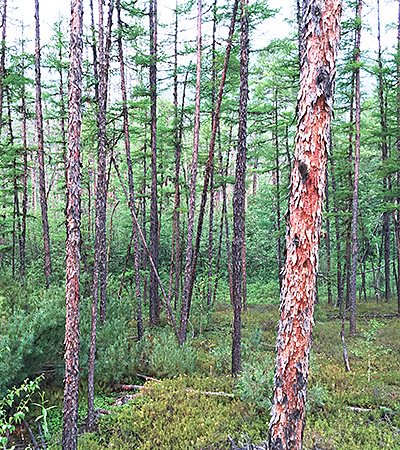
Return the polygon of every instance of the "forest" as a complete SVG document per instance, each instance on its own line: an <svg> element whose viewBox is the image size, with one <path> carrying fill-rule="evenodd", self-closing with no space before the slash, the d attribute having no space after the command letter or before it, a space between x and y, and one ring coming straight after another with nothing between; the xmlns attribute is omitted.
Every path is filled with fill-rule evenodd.
<svg viewBox="0 0 400 450"><path fill-rule="evenodd" d="M158 0L71 0L70 16L54 19L49 33L44 25L45 1L34 0L33 26L25 26L19 5L1 0L0 93L0 446L5 449L158 449L306 450L400 449L400 2L373 0L291 0L290 13L282 19L279 2L264 0L178 0L167 5Z"/></svg>

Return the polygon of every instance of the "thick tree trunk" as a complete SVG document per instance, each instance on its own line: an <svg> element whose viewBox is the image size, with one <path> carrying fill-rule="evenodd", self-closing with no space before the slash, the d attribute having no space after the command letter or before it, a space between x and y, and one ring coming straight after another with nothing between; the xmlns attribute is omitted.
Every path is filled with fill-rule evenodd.
<svg viewBox="0 0 400 450"><path fill-rule="evenodd" d="M352 219L352 249L351 272L351 281L350 316L350 333L355 335L356 329L356 281L357 269L358 247L357 233L358 215L358 207L359 197L358 193L359 183L360 144L360 122L361 108L360 85L360 70L359 66L360 60L361 21L362 1L358 0L357 16L359 23L356 34L355 57L356 66L355 75L355 140L354 169Z"/></svg>
<svg viewBox="0 0 400 450"><path fill-rule="evenodd" d="M36 26L35 49L35 74L36 96L36 122L38 150L39 176L39 194L41 207L42 223L44 247L44 252L45 266L44 270L46 281L46 287L49 288L50 284L50 278L52 273L52 269L50 251L50 243L48 217L47 201L45 183L44 141L41 90L41 72L40 65L41 61L40 50L40 34L39 11L39 0L35 0L35 22Z"/></svg>
<svg viewBox="0 0 400 450"><path fill-rule="evenodd" d="M287 236L287 255L285 267L285 276L281 293L281 315L277 340L277 365L274 384L274 395L271 414L269 445L269 450L300 450L302 446L307 383L309 368L310 341L312 329L315 291L320 234L322 219L322 207L325 187L326 155L330 140L330 127L333 102L335 68L340 31L341 0L328 0L323 3L313 0L307 0L304 5L303 15L304 49L302 53L299 102L299 111L295 151L295 163L291 174L290 218Z"/></svg>
<svg viewBox="0 0 400 450"><path fill-rule="evenodd" d="M241 23L240 78L239 121L235 181L233 199L233 228L232 251L233 298L233 310L234 316L233 320L232 343L232 373L236 376L241 370L241 321L242 299L242 282L243 278L242 265L242 253L244 236L245 216L246 174L247 130L247 110L248 88L248 61L249 53L247 0L241 0Z"/></svg>
<svg viewBox="0 0 400 450"><path fill-rule="evenodd" d="M191 167L191 174L189 200L189 207L187 231L187 240L185 262L184 282L181 313L180 331L179 342L181 346L186 340L186 332L189 315L190 301L190 286L192 274L193 237L194 226L195 200L198 156L200 127L200 105L201 83L201 29L202 1L198 0L197 31L197 54L196 85L195 108L194 128L193 153Z"/></svg>
<svg viewBox="0 0 400 450"><path fill-rule="evenodd" d="M151 56L149 79L150 87L151 113L151 173L152 179L150 201L150 249L152 257L156 270L158 270L159 240L158 235L159 230L158 217L157 182L157 64L157 0L150 0L149 7L150 33L150 58ZM150 315L149 322L150 326L155 326L159 324L160 320L159 294L157 280L155 272L151 266L150 271L150 284L149 288L150 306Z"/></svg>
<svg viewBox="0 0 400 450"><path fill-rule="evenodd" d="M79 371L79 304L80 292L79 270L81 237L80 233L80 196L81 192L80 171L80 144L82 116L81 111L82 85L82 52L83 46L82 35L83 31L82 20L83 13L81 0L72 0L71 5L72 16L71 25L70 52L69 87L68 151L67 192L66 221L67 229L66 252L66 319L65 342L65 377L63 417L62 450L77 450L78 401Z"/></svg>

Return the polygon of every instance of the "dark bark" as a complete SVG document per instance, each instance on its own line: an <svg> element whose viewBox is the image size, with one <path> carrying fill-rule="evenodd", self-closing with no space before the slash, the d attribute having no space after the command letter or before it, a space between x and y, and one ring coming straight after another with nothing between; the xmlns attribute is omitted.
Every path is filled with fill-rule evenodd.
<svg viewBox="0 0 400 450"><path fill-rule="evenodd" d="M325 188L326 156L330 142L330 130L336 69L336 61L340 32L341 0L328 0L322 4L315 0L306 0L303 8L304 50L301 54L301 68L299 102L299 110L295 150L295 163L291 172L290 216L287 234L287 253L283 286L281 292L281 313L277 341L277 364L274 383L274 390L269 431L269 450L284 449L301 450L304 430L306 395L316 282L318 253L322 220L322 207Z"/></svg>
<svg viewBox="0 0 400 450"><path fill-rule="evenodd" d="M332 304L331 273L331 263L330 240L330 228L329 211L330 213L329 204L329 186L328 167L326 173L325 196L325 210L327 215L326 220L326 233L325 237L326 241L327 263L327 279L328 277L327 286L328 304Z"/></svg>
<svg viewBox="0 0 400 450"><path fill-rule="evenodd" d="M378 30L378 91L380 115L381 135L382 160L384 165L386 160L388 157L387 132L387 114L385 106L383 83L384 83L383 76L382 51L381 46L380 17L380 1L377 0ZM387 301L390 296L390 215L390 211L385 211L383 219L384 250L385 272L385 297ZM387 177L383 177L383 190L385 194L389 183ZM386 195L385 195L385 203L389 201Z"/></svg>
<svg viewBox="0 0 400 450"><path fill-rule="evenodd" d="M107 193L106 154L106 117L107 95L108 73L108 63L107 50L104 45L103 8L103 0L98 0L99 12L99 41L98 45L99 55L98 114L97 113L98 136L98 161L96 190L95 213L95 248L93 274L92 308L91 319L91 332L88 367L88 405L87 426L89 430L93 427L95 418L94 405L94 377L98 312L99 294L100 287L100 323L103 324L105 320L105 301L107 281L106 278L106 215ZM109 20L112 13L112 0L110 1Z"/></svg>
<svg viewBox="0 0 400 450"><path fill-rule="evenodd" d="M41 83L41 70L40 66L41 62L40 39L39 6L39 0L35 0L35 74L36 96L36 123L38 151L39 175L39 193L41 209L44 249L45 266L44 270L46 281L46 287L49 288L50 284L50 279L52 272L50 249L50 243L47 201L45 183L44 141L42 106Z"/></svg>
<svg viewBox="0 0 400 450"><path fill-rule="evenodd" d="M194 127L193 152L191 166L191 175L190 184L188 221L187 230L187 240L185 260L184 285L183 290L181 313L180 331L179 340L180 346L186 341L186 335L187 323L189 318L190 300L190 287L193 267L192 264L195 203L197 170L200 129L200 105L201 83L201 27L202 1L198 0L197 29L197 51L196 82L195 110Z"/></svg>
<svg viewBox="0 0 400 450"><path fill-rule="evenodd" d="M190 285L187 296L189 297L185 301L189 305L184 309L187 311L185 320L186 324L189 316L192 295L195 278L203 225L204 219L208 188L213 162L216 137L218 128L220 111L227 72L232 44L232 40L238 5L238 0L235 0L229 32L224 62L214 115L213 120L213 126L210 140L208 157L207 161L200 206L198 223L196 235L196 241L193 256ZM182 333L183 342L186 338L186 325Z"/></svg>
<svg viewBox="0 0 400 450"><path fill-rule="evenodd" d="M357 268L358 248L357 231L359 194L358 196L359 180L360 146L360 122L361 108L360 85L360 69L359 65L360 61L361 20L362 1L358 0L357 15L359 22L356 34L355 57L356 66L355 73L355 123L354 168L353 191L352 224L352 249L351 272L351 283L350 314L350 333L355 335L356 329L356 282Z"/></svg>
<svg viewBox="0 0 400 450"><path fill-rule="evenodd" d="M82 52L83 46L82 35L83 31L82 20L83 12L81 0L72 0L71 5L72 18L71 23L70 52L69 87L68 151L67 190L66 221L67 230L66 251L66 317L65 340L65 366L62 446L62 450L77 450L78 400L79 374L79 304L80 292L79 270L81 237L80 232L81 217L80 206L81 177L80 172L81 125L82 119L81 103L82 95Z"/></svg>
<svg viewBox="0 0 400 450"><path fill-rule="evenodd" d="M242 256L244 235L245 215L246 177L247 130L247 110L248 88L248 58L249 56L247 0L241 0L241 23L240 76L239 119L235 181L233 199L233 224L232 257L233 295L233 310L234 316L233 320L232 343L232 373L236 376L241 370L241 321L242 299L242 282L243 278L242 265Z"/></svg>
<svg viewBox="0 0 400 450"><path fill-rule="evenodd" d="M212 301L213 275L214 257L213 243L214 225L215 192L214 176L215 166L213 161L210 178L210 199L209 222L208 251L208 277L207 300L208 309L210 309ZM215 111L216 89L216 40L217 18L217 0L214 0L213 9L213 22L212 45L212 63L211 78L212 88L211 99L212 117L213 119Z"/></svg>
<svg viewBox="0 0 400 450"><path fill-rule="evenodd" d="M159 234L157 188L157 0L150 0L149 4L150 52L151 59L149 72L150 98L151 105L150 109L151 121L151 176L152 178L150 200L150 249L153 261L156 271L158 271L159 239ZM150 299L150 311L149 326L158 326L160 319L159 294L156 274L151 266L150 271L149 297Z"/></svg>
<svg viewBox="0 0 400 450"><path fill-rule="evenodd" d="M343 287L342 266L341 262L342 258L341 253L341 237L339 221L339 212L337 202L337 194L335 174L334 157L330 158L331 171L333 198L335 218L336 259L337 263L336 268L337 292L337 299L335 304L343 305Z"/></svg>
<svg viewBox="0 0 400 450"><path fill-rule="evenodd" d="M123 105L122 106L124 134L124 141L127 164L128 172L129 200L129 204L132 216L135 209L134 188L132 164L131 158L130 143L126 88L125 77L125 67L123 53L122 38L121 34L122 30L122 24L120 6L120 0L117 0L118 25L119 29L118 44L120 66L121 82L121 89ZM138 310L137 317L138 340L140 341L143 336L143 329L142 310L141 306L142 302L140 276L140 265L139 238L137 228L134 218L133 219L133 232L134 254L136 297Z"/></svg>
<svg viewBox="0 0 400 450"><path fill-rule="evenodd" d="M400 0L399 0L398 11L397 45L396 64L396 91L397 101L396 116L397 138L396 136L397 161L400 162ZM400 317L400 213L398 210L393 214L395 225L396 244L397 256L397 266L398 270L397 283L397 292L398 314ZM399 189L400 185L400 171L397 171L396 176L396 188ZM395 201L397 207L400 203L399 196L396 196Z"/></svg>
<svg viewBox="0 0 400 450"><path fill-rule="evenodd" d="M23 281L25 277L26 257L25 247L26 245L26 224L27 220L28 198L28 156L27 133L27 113L26 109L25 88L25 84L22 87L22 97L21 102L22 110L21 133L22 138L23 154L23 177L22 200L22 212L21 235L21 246L20 250L21 258L21 277Z"/></svg>

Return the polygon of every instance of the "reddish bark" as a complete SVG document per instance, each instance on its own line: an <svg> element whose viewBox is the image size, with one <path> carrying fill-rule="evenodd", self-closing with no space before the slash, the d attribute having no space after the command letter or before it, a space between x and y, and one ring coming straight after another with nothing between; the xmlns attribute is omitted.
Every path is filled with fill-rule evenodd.
<svg viewBox="0 0 400 450"><path fill-rule="evenodd" d="M67 194L66 217L67 232L66 249L66 319L65 342L65 376L62 445L62 450L77 450L78 400L79 372L79 313L80 283L79 278L80 246L81 242L80 227L81 222L80 213L81 176L80 171L80 145L82 116L81 111L82 85L82 50L83 46L82 35L83 30L82 23L83 10L81 0L72 0L71 5L72 13L70 47L69 92L68 146Z"/></svg>
<svg viewBox="0 0 400 450"><path fill-rule="evenodd" d="M309 367L310 341L312 329L320 234L322 219L322 207L325 188L326 154L329 147L330 127L333 104L334 82L336 71L336 61L340 32L341 0L328 0L324 3L314 0L309 0L304 3L303 20L302 52L299 101L299 111L295 151L295 162L291 175L290 216L287 234L287 254L285 266L285 275L281 295L281 315L277 340L277 364L274 385L274 392L269 433L269 450L301 450L302 441L305 419L306 392Z"/></svg>

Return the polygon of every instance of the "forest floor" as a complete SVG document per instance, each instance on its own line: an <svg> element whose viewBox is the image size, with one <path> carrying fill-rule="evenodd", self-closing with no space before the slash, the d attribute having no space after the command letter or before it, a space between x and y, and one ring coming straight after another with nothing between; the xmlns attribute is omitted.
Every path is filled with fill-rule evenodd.
<svg viewBox="0 0 400 450"><path fill-rule="evenodd" d="M182 348L177 345L173 335L162 327L146 337L143 345L128 343L132 358L129 362L132 366L130 377L123 374L117 382L98 384L95 406L103 411L95 433L88 433L79 438L79 450L118 449L231 449L230 436L238 446L246 447L250 443L259 444L267 439L270 402L273 384L274 349L279 315L278 304L250 305L243 315L243 373L236 381L229 375L231 360L230 354L232 311L228 306L220 305L210 314L192 318L194 335ZM346 323L346 342L351 371L346 373L343 361L343 349L340 335L342 323L337 316L339 311L324 302L316 306L308 385L307 416L303 448L309 450L400 449L400 319L389 316L397 310L396 302L369 302L357 304L357 335L349 336ZM53 442L60 439L62 415L62 389L50 388L46 394L54 408L48 410L47 426ZM79 417L85 417L86 389L82 385ZM123 390L122 384L144 385L141 389ZM146 380L137 374L152 377L158 381ZM49 448L60 448L60 444L55 443Z"/></svg>

